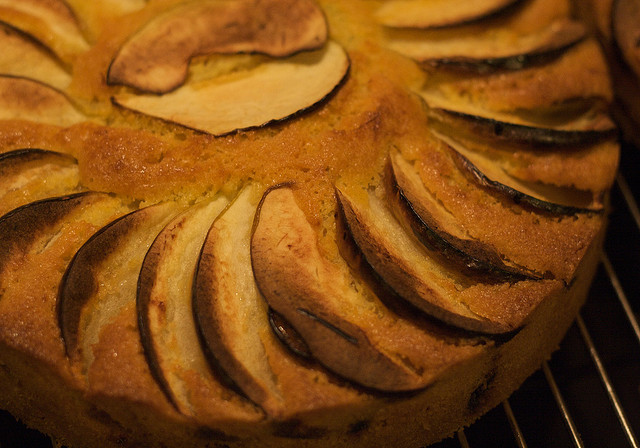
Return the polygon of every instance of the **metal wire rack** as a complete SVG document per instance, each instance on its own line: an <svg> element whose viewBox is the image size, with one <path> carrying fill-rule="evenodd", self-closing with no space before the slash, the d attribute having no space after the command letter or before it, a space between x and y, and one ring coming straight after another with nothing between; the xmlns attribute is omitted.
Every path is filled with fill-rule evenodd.
<svg viewBox="0 0 640 448"><path fill-rule="evenodd" d="M489 447L506 448L623 447L640 448L640 326L638 322L640 311L640 211L637 203L640 198L640 149L627 146L623 150L620 173L612 194L612 214L604 254L587 303L555 354L508 400L455 437L436 444L433 448L468 448ZM51 448L51 442L46 436L23 427L8 414L0 411L0 448Z"/></svg>

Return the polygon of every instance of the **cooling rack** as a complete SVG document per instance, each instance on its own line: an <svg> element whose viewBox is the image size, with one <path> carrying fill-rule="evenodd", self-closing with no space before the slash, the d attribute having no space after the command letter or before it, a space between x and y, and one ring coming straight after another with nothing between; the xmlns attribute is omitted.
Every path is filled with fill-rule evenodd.
<svg viewBox="0 0 640 448"><path fill-rule="evenodd" d="M623 144L621 167L612 196L612 213L604 253L587 302L558 349L539 371L529 378L517 392L500 406L454 437L437 444L431 448L535 448L595 447L599 448L640 447L640 327L637 319L640 314L640 212L637 204L640 199L640 149ZM4 412L0 412L0 448L52 448L51 441L44 435L25 428Z"/></svg>

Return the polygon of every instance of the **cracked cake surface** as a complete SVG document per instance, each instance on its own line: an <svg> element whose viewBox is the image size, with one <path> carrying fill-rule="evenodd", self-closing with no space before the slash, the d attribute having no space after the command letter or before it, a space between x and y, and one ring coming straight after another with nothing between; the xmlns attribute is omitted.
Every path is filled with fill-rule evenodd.
<svg viewBox="0 0 640 448"><path fill-rule="evenodd" d="M606 227L608 196L618 165L617 129L608 111L613 100L606 59L569 0L504 0L457 2L434 0L106 0L88 3L75 0L0 2L0 146L0 387L0 407L69 447L178 446L242 447L265 446L425 446L452 434L507 398L555 349L586 296Z"/></svg>

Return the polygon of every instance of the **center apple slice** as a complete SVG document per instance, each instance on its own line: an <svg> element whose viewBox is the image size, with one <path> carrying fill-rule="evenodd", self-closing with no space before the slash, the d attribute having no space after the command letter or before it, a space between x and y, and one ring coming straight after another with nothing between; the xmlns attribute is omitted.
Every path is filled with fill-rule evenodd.
<svg viewBox="0 0 640 448"><path fill-rule="evenodd" d="M330 260L321 253L315 231L298 205L291 187L286 185L270 189L265 194L258 211L251 241L251 257L255 278L261 292L270 306L290 324L305 342L312 357L335 373L363 386L384 391L406 391L422 388L433 382L442 371L472 354L475 349L459 339L453 344L437 337L442 335L432 324L423 329L415 327L391 314L364 284L354 277L343 259Z"/></svg>
<svg viewBox="0 0 640 448"><path fill-rule="evenodd" d="M174 91L160 96L125 93L117 94L113 99L116 104L132 110L215 135L220 135L243 129L261 126L271 122L284 119L312 107L330 95L346 76L350 61L341 46L331 41L324 49L295 55L289 58L267 62L255 68L195 83L188 83Z"/></svg>
<svg viewBox="0 0 640 448"><path fill-rule="evenodd" d="M215 1L187 4L171 10L151 21L122 47L110 66L107 77L108 83L125 85L145 92L166 93L183 84L187 76L187 70L190 60L195 56L219 53L261 53L276 57L288 56L303 50L319 49L327 40L327 28L324 14L312 0L240 0L235 2Z"/></svg>

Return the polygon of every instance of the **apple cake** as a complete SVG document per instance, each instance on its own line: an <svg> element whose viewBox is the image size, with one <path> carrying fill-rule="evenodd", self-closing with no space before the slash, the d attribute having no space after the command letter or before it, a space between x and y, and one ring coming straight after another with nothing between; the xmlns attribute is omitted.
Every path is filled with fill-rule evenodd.
<svg viewBox="0 0 640 448"><path fill-rule="evenodd" d="M505 399L549 356L578 312L597 266L606 223L608 196L618 164L617 130L609 114L612 94L604 55L567 0L98 0L0 0L0 407L63 445L73 447L317 447L424 446L451 435Z"/></svg>

